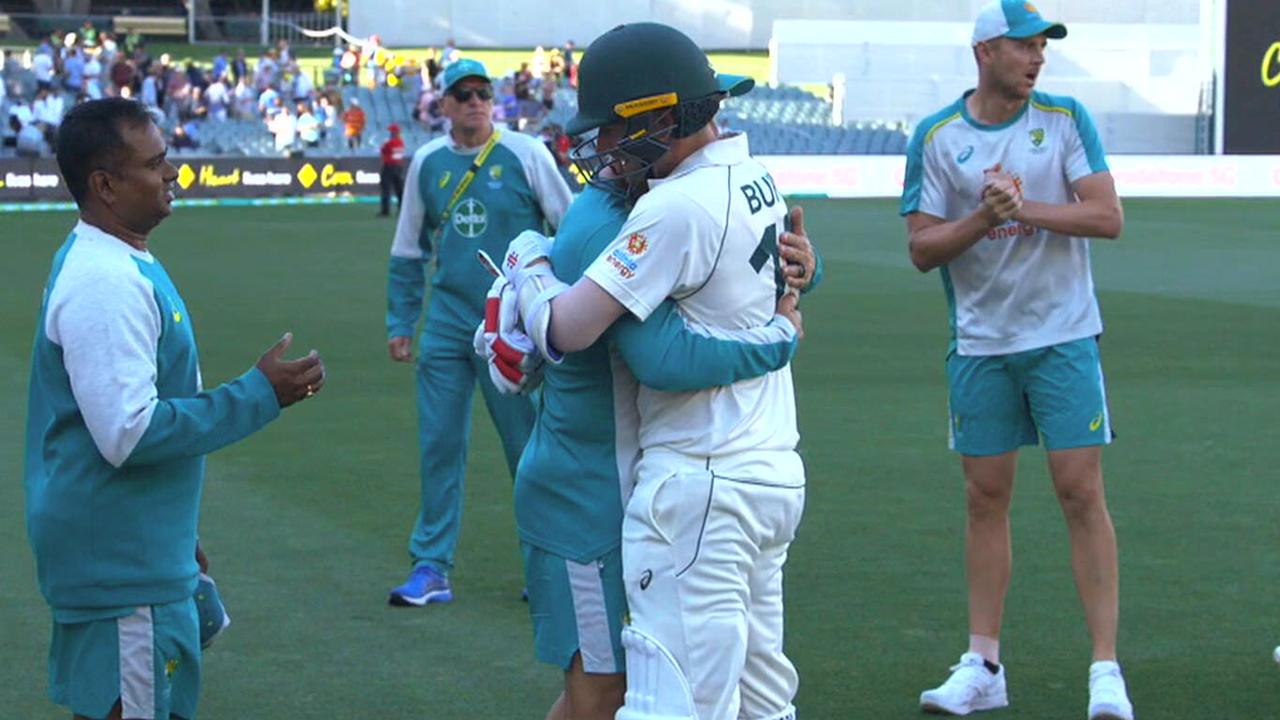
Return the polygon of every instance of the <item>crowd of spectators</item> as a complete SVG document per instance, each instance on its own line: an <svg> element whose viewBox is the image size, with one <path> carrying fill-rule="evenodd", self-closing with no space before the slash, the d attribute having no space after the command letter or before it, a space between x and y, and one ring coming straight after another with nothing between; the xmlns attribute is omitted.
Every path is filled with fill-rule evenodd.
<svg viewBox="0 0 1280 720"><path fill-rule="evenodd" d="M245 51L219 52L209 63L175 59L165 52L154 58L139 35L120 37L97 31L89 20L75 32L54 32L31 51L5 51L0 72L0 105L8 108L3 137L5 146L14 147L20 156L50 155L62 117L75 103L108 96L136 98L162 116L174 149L200 148L203 121L257 121L274 139L274 149L282 155L317 147L332 134L340 134L349 149L363 148L368 119L358 100L341 92L345 86L372 85L419 87L412 117L429 134L449 131L440 106L442 70L462 56L452 39L441 50L431 49L422 63L400 58L382 48L376 35L367 42L335 49L331 63L321 70L301 67L285 39L255 58L246 57ZM494 79L494 119L496 124L521 132L539 132L560 163L567 168L569 139L547 118L556 105L557 89L576 86L575 50L572 41L548 51L540 47L511 74Z"/></svg>

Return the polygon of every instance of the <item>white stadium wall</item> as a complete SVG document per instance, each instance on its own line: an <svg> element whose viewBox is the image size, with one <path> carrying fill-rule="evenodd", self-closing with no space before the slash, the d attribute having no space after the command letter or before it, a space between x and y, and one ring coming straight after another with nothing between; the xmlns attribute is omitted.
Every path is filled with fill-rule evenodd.
<svg viewBox="0 0 1280 720"><path fill-rule="evenodd" d="M1112 155L1108 159L1120 197L1280 197L1280 156L1210 156ZM769 170L780 190L786 195L840 198L896 198L901 196L905 171L905 156L832 156L767 156L758 158Z"/></svg>
<svg viewBox="0 0 1280 720"><path fill-rule="evenodd" d="M828 20L970 22L983 0L559 0L550 3L527 0L485 0L481 2L454 0L351 0L348 29L357 36L380 35L386 45L405 47L443 44L451 36L463 47L524 47L560 45L569 38L584 48L594 37L622 22L650 20L671 24L685 31L706 49L767 49L775 20ZM1069 22L1098 22L1139 25L1196 23L1200 0L1036 0L1043 14Z"/></svg>

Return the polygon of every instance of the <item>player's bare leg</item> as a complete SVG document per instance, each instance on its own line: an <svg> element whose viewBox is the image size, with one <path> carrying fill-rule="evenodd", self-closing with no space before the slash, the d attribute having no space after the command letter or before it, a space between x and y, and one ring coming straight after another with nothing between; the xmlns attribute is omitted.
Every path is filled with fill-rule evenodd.
<svg viewBox="0 0 1280 720"><path fill-rule="evenodd" d="M565 689L547 715L546 720L613 720L615 713L623 705L626 687L625 674L621 673L606 674L588 673L584 671L580 653L574 655L572 663L565 675Z"/></svg>
<svg viewBox="0 0 1280 720"><path fill-rule="evenodd" d="M1118 566L1116 537L1106 504L1101 465L1101 446L1049 451L1049 465L1055 488L1067 525L1070 540L1072 568L1093 646L1094 661L1115 659L1118 618Z"/></svg>
<svg viewBox="0 0 1280 720"><path fill-rule="evenodd" d="M565 692L562 691L546 715L545 720L568 720Z"/></svg>
<svg viewBox="0 0 1280 720"><path fill-rule="evenodd" d="M999 640L1004 602L1010 579L1012 566L1009 514L1016 464L1017 450L999 455L978 457L963 455L962 460L966 483L967 509L966 544L966 565L969 596L969 630L971 635Z"/></svg>

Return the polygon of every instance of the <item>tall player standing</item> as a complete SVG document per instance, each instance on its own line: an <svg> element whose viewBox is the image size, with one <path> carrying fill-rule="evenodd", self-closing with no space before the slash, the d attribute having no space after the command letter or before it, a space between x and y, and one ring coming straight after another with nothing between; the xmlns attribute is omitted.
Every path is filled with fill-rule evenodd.
<svg viewBox="0 0 1280 720"><path fill-rule="evenodd" d="M1004 669L998 657L1003 604L1011 572L1009 516L1018 447L1044 441L1053 483L1069 530L1072 568L1093 646L1088 713L1090 720L1131 720L1133 712L1116 657L1118 614L1118 567L1115 534L1105 501L1100 449L1112 439L1097 340L1103 330L1090 271L1089 237L1117 238L1123 227L1123 214L1095 127L1085 107L1073 99L1034 91L1049 40L1066 37L1066 26L1044 20L1030 2L997 0L979 10L972 45L979 70L979 87L920 124L910 145L901 213L907 218L911 260L922 272L941 267L954 334L947 358L951 447L961 454L968 501L966 560L969 595L969 648L944 684L920 695L924 710L960 715L1008 705Z"/></svg>
<svg viewBox="0 0 1280 720"><path fill-rule="evenodd" d="M509 240L523 230L557 226L572 197L546 146L527 135L499 130L492 123L493 88L483 64L471 59L458 59L445 69L443 110L452 122L450 132L416 150L408 170L389 267L387 327L389 356L396 362L413 362L412 336L423 309L425 267L433 259L432 289L421 337L417 376L418 437L420 453L420 507L408 545L413 567L406 581L389 592L390 605L417 606L453 600L451 573L461 520L462 492L473 392L478 384L498 433L512 477L532 425L534 410L529 397L500 395L473 351L473 332L480 321L491 278L474 260L477 248L498 256Z"/></svg>
<svg viewBox="0 0 1280 720"><path fill-rule="evenodd" d="M642 387L639 392L641 459L623 523L623 573L632 622L621 633L626 652L627 694L618 720L669 719L723 720L791 718L798 675L782 648L782 567L802 513L805 488L803 463L795 450L798 440L790 367L712 390L671 393ZM589 347L624 312L644 321L669 297L689 322L709 334L746 330L768 324L784 287L776 246L787 210L767 170L749 156L746 136L721 136L712 121L723 98L750 90L749 79L715 74L703 52L681 32L658 23L623 24L595 40L580 65L579 112L567 129L575 135L598 129L593 166L620 170L625 181L649 183L616 240L571 288L556 281L547 265L529 261L538 251L514 242L508 255L527 333L548 358Z"/></svg>

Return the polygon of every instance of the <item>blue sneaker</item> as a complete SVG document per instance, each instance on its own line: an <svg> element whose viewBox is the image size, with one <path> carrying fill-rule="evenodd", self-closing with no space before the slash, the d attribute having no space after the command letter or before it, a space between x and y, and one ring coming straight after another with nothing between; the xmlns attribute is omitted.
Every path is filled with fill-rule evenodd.
<svg viewBox="0 0 1280 720"><path fill-rule="evenodd" d="M448 579L428 566L420 566L413 570L404 584L390 591L388 603L394 606L411 606L418 607L433 603L447 603L453 599L451 587Z"/></svg>

